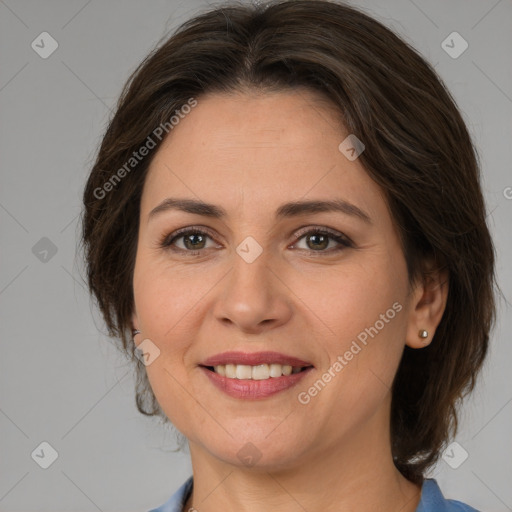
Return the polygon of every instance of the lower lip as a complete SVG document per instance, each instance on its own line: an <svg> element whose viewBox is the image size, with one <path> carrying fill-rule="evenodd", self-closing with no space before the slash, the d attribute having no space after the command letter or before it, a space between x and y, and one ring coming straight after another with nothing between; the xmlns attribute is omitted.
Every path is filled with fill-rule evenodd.
<svg viewBox="0 0 512 512"><path fill-rule="evenodd" d="M242 379L236 379L224 377L204 367L200 367L213 384L222 391L233 398L246 399L263 399L291 388L304 378L314 368L310 367L298 373L292 374L288 376L284 376L262 380Z"/></svg>

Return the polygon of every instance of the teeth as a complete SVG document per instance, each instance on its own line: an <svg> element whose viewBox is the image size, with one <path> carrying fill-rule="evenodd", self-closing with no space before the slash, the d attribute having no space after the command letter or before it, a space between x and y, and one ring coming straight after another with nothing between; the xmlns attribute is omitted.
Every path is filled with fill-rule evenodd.
<svg viewBox="0 0 512 512"><path fill-rule="evenodd" d="M270 378L270 369L268 364L263 364L256 366L252 367L252 373L251 378L254 380L264 380Z"/></svg>
<svg viewBox="0 0 512 512"><path fill-rule="evenodd" d="M301 372L301 367L292 367L291 365L271 364L263 364L255 366L245 365L225 364L227 365L219 365L214 367L214 371L218 374L225 377L235 379L265 380L271 378L285 376Z"/></svg>
<svg viewBox="0 0 512 512"><path fill-rule="evenodd" d="M280 377L282 374L282 365L278 364L271 364L270 367L270 377Z"/></svg>
<svg viewBox="0 0 512 512"><path fill-rule="evenodd" d="M235 369L236 378L239 379L251 379L252 377L252 367L248 365L236 365L236 371Z"/></svg>
<svg viewBox="0 0 512 512"><path fill-rule="evenodd" d="M236 365L232 364L228 364L226 365L225 366L225 376L228 378L236 378ZM215 371L218 371L215 369L219 367L214 367ZM216 372L219 373L221 372Z"/></svg>

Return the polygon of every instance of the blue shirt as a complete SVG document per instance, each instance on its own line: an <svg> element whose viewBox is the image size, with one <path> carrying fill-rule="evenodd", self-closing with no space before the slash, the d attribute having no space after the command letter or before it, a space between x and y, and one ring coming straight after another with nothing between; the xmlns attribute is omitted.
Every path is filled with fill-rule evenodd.
<svg viewBox="0 0 512 512"><path fill-rule="evenodd" d="M424 479L422 487L421 500L415 512L480 512L470 506L458 501L444 498L435 479ZM151 510L148 512L182 512L182 509L192 490L193 477L190 477L171 497L169 500L159 507Z"/></svg>

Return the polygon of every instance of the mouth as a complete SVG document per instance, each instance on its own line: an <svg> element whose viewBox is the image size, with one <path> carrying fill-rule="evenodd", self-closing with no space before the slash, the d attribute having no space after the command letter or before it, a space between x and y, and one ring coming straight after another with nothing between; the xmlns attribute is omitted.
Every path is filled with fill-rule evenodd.
<svg viewBox="0 0 512 512"><path fill-rule="evenodd" d="M246 353L242 352L227 352L209 358L198 365L204 374L215 387L231 397L241 399L263 399L292 388L298 384L307 374L314 370L314 366L309 362L290 356L275 352Z"/></svg>
<svg viewBox="0 0 512 512"><path fill-rule="evenodd" d="M300 373L312 367L312 365L302 366L283 365L278 363L273 363L269 364L250 365L240 364L230 364L211 366L203 366L208 370L228 379L251 380L265 380Z"/></svg>

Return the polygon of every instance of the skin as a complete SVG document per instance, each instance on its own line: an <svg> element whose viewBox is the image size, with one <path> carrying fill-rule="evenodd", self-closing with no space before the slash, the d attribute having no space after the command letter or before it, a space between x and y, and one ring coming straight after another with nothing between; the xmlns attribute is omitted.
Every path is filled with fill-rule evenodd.
<svg viewBox="0 0 512 512"><path fill-rule="evenodd" d="M198 98L198 104L173 130L153 158L142 193L138 248L133 281L135 302L132 325L141 331L135 343L150 339L161 353L146 369L153 391L168 418L188 438L194 475L194 491L184 510L194 507L200 511L314 511L367 510L414 512L420 500L420 488L404 478L392 463L389 428L392 383L405 345L420 349L430 342L443 314L447 292L446 276L434 272L432 280L409 283L404 255L388 207L379 187L368 176L359 160L349 161L337 147L348 135L328 102L311 91L299 90L270 93L211 94ZM274 350L308 361L315 367L297 386L262 400L241 400L226 395L213 386L197 365L214 354L232 350L251 352ZM371 326L397 302L403 307L307 405L299 402L297 395L308 390L365 329ZM342 198L368 213L371 223L341 212L310 213L277 221L273 213L284 202L311 199L324 200ZM149 218L149 212L167 197L202 199L225 208L228 214L223 220L171 209ZM214 236L199 243L200 255L188 256L183 236L174 243L181 253L159 246L161 239L182 227L208 227ZM343 247L331 238L318 248L312 236L296 235L301 227L330 228L349 237L355 246ZM235 249L248 235L254 238L264 251L250 264ZM250 441L261 457L251 468L243 463L236 453ZM426 341L417 336L420 328L430 332Z"/></svg>

